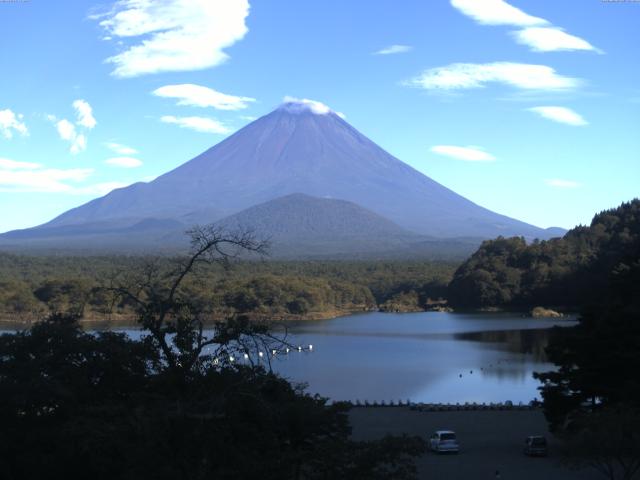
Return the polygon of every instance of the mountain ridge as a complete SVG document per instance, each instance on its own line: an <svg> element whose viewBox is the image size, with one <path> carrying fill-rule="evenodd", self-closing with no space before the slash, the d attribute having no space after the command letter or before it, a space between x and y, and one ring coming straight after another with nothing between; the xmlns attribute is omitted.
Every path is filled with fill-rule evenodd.
<svg viewBox="0 0 640 480"><path fill-rule="evenodd" d="M148 183L141 182L113 191L106 195L63 213L45 224L21 232L23 238L29 237L29 232L42 239L55 228L96 224L132 226L146 219L174 221L186 224L215 222L253 206L292 194L301 193L312 197L342 200L353 203L382 217L415 234L439 238L465 237L492 238L500 235L542 239L559 234L556 229L546 230L490 211L464 198L394 157L358 131L337 114L329 110L317 111L311 107L290 102L251 123L199 155ZM16 234L11 232L0 237L7 239Z"/></svg>

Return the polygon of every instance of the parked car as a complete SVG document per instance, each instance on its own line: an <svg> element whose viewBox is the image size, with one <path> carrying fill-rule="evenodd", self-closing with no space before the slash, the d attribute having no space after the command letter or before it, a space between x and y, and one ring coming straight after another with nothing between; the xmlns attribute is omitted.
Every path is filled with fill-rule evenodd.
<svg viewBox="0 0 640 480"><path fill-rule="evenodd" d="M543 436L530 436L525 439L524 455L533 456L545 456L548 454L548 450L546 438Z"/></svg>
<svg viewBox="0 0 640 480"><path fill-rule="evenodd" d="M459 444L455 432L448 430L439 430L432 434L429 440L429 446L432 451L439 453L459 453Z"/></svg>

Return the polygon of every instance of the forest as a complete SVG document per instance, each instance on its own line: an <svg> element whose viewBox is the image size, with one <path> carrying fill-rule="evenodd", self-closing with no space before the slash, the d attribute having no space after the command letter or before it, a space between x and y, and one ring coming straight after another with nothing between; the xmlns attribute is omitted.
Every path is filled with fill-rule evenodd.
<svg viewBox="0 0 640 480"><path fill-rule="evenodd" d="M323 318L360 311L381 310L408 311L425 310L431 302L443 297L457 264L450 262L423 261L355 262L335 261L267 261L232 261L224 265L207 265L185 283L184 288L207 305L211 319L222 318L235 313L244 313L273 318ZM0 253L0 320L12 323L30 323L53 313L70 313L86 320L116 322L130 322L134 319L132 306L121 300L116 302L108 287L139 272L152 269L169 271L180 259L167 257L117 256L32 256Z"/></svg>
<svg viewBox="0 0 640 480"><path fill-rule="evenodd" d="M361 311L424 311L445 300L456 309L492 307L527 309L537 305L574 310L599 297L599 293L605 290L612 274L630 268L640 257L640 200L634 200L594 216L590 226L577 226L561 238L527 243L522 237L501 238L485 241L475 253L461 265L451 261L280 261L266 259L259 261L234 261L206 266L184 284L184 288L206 305L211 320L238 313L281 319L318 319ZM40 256L0 253L0 320L6 323L30 323L53 313L70 313L88 321L129 322L133 321L133 307L109 294L109 287L139 272L155 270L171 270L180 259L171 257L117 256Z"/></svg>
<svg viewBox="0 0 640 480"><path fill-rule="evenodd" d="M575 309L599 299L617 273L628 270L638 263L640 256L640 200L636 199L595 215L590 226L579 226L569 231L564 237L527 244L523 238L499 238L484 242L476 252L457 269L449 286L447 296L450 303L458 307L474 307L495 306L516 308L537 305L553 306Z"/></svg>

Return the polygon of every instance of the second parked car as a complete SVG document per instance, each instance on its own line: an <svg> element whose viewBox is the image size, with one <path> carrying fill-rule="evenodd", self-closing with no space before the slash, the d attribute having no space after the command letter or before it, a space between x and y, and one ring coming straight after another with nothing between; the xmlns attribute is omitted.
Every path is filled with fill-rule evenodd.
<svg viewBox="0 0 640 480"><path fill-rule="evenodd" d="M459 453L459 444L455 432L448 430L440 430L433 433L429 440L429 446L432 451L440 453Z"/></svg>

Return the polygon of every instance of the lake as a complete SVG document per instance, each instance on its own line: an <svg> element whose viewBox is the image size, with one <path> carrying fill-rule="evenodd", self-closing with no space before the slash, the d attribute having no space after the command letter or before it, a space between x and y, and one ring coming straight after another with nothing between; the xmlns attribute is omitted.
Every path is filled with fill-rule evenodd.
<svg viewBox="0 0 640 480"><path fill-rule="evenodd" d="M336 400L406 401L431 403L529 401L539 397L538 382L532 378L533 372L554 369L543 353L548 341L548 329L555 325L574 325L575 321L524 318L519 314L497 313L381 313L377 312L349 316L323 321L294 323L290 328L294 343L313 346L313 352L294 352L274 362L274 369L293 381L308 382L310 393L318 393Z"/></svg>
<svg viewBox="0 0 640 480"><path fill-rule="evenodd" d="M532 378L533 372L554 369L545 357L544 350L548 342L548 329L555 325L572 326L576 321L564 319L543 319L523 318L519 313L443 313L439 312L397 313L372 312L325 320L288 323L290 342L296 345L314 345L311 352L296 352L276 356L271 362L275 370L294 382L307 382L309 393L317 393L335 400L367 401L372 402L406 401L431 403L498 402L528 402L539 397L538 382ZM142 332L132 329L122 329L136 339Z"/></svg>

